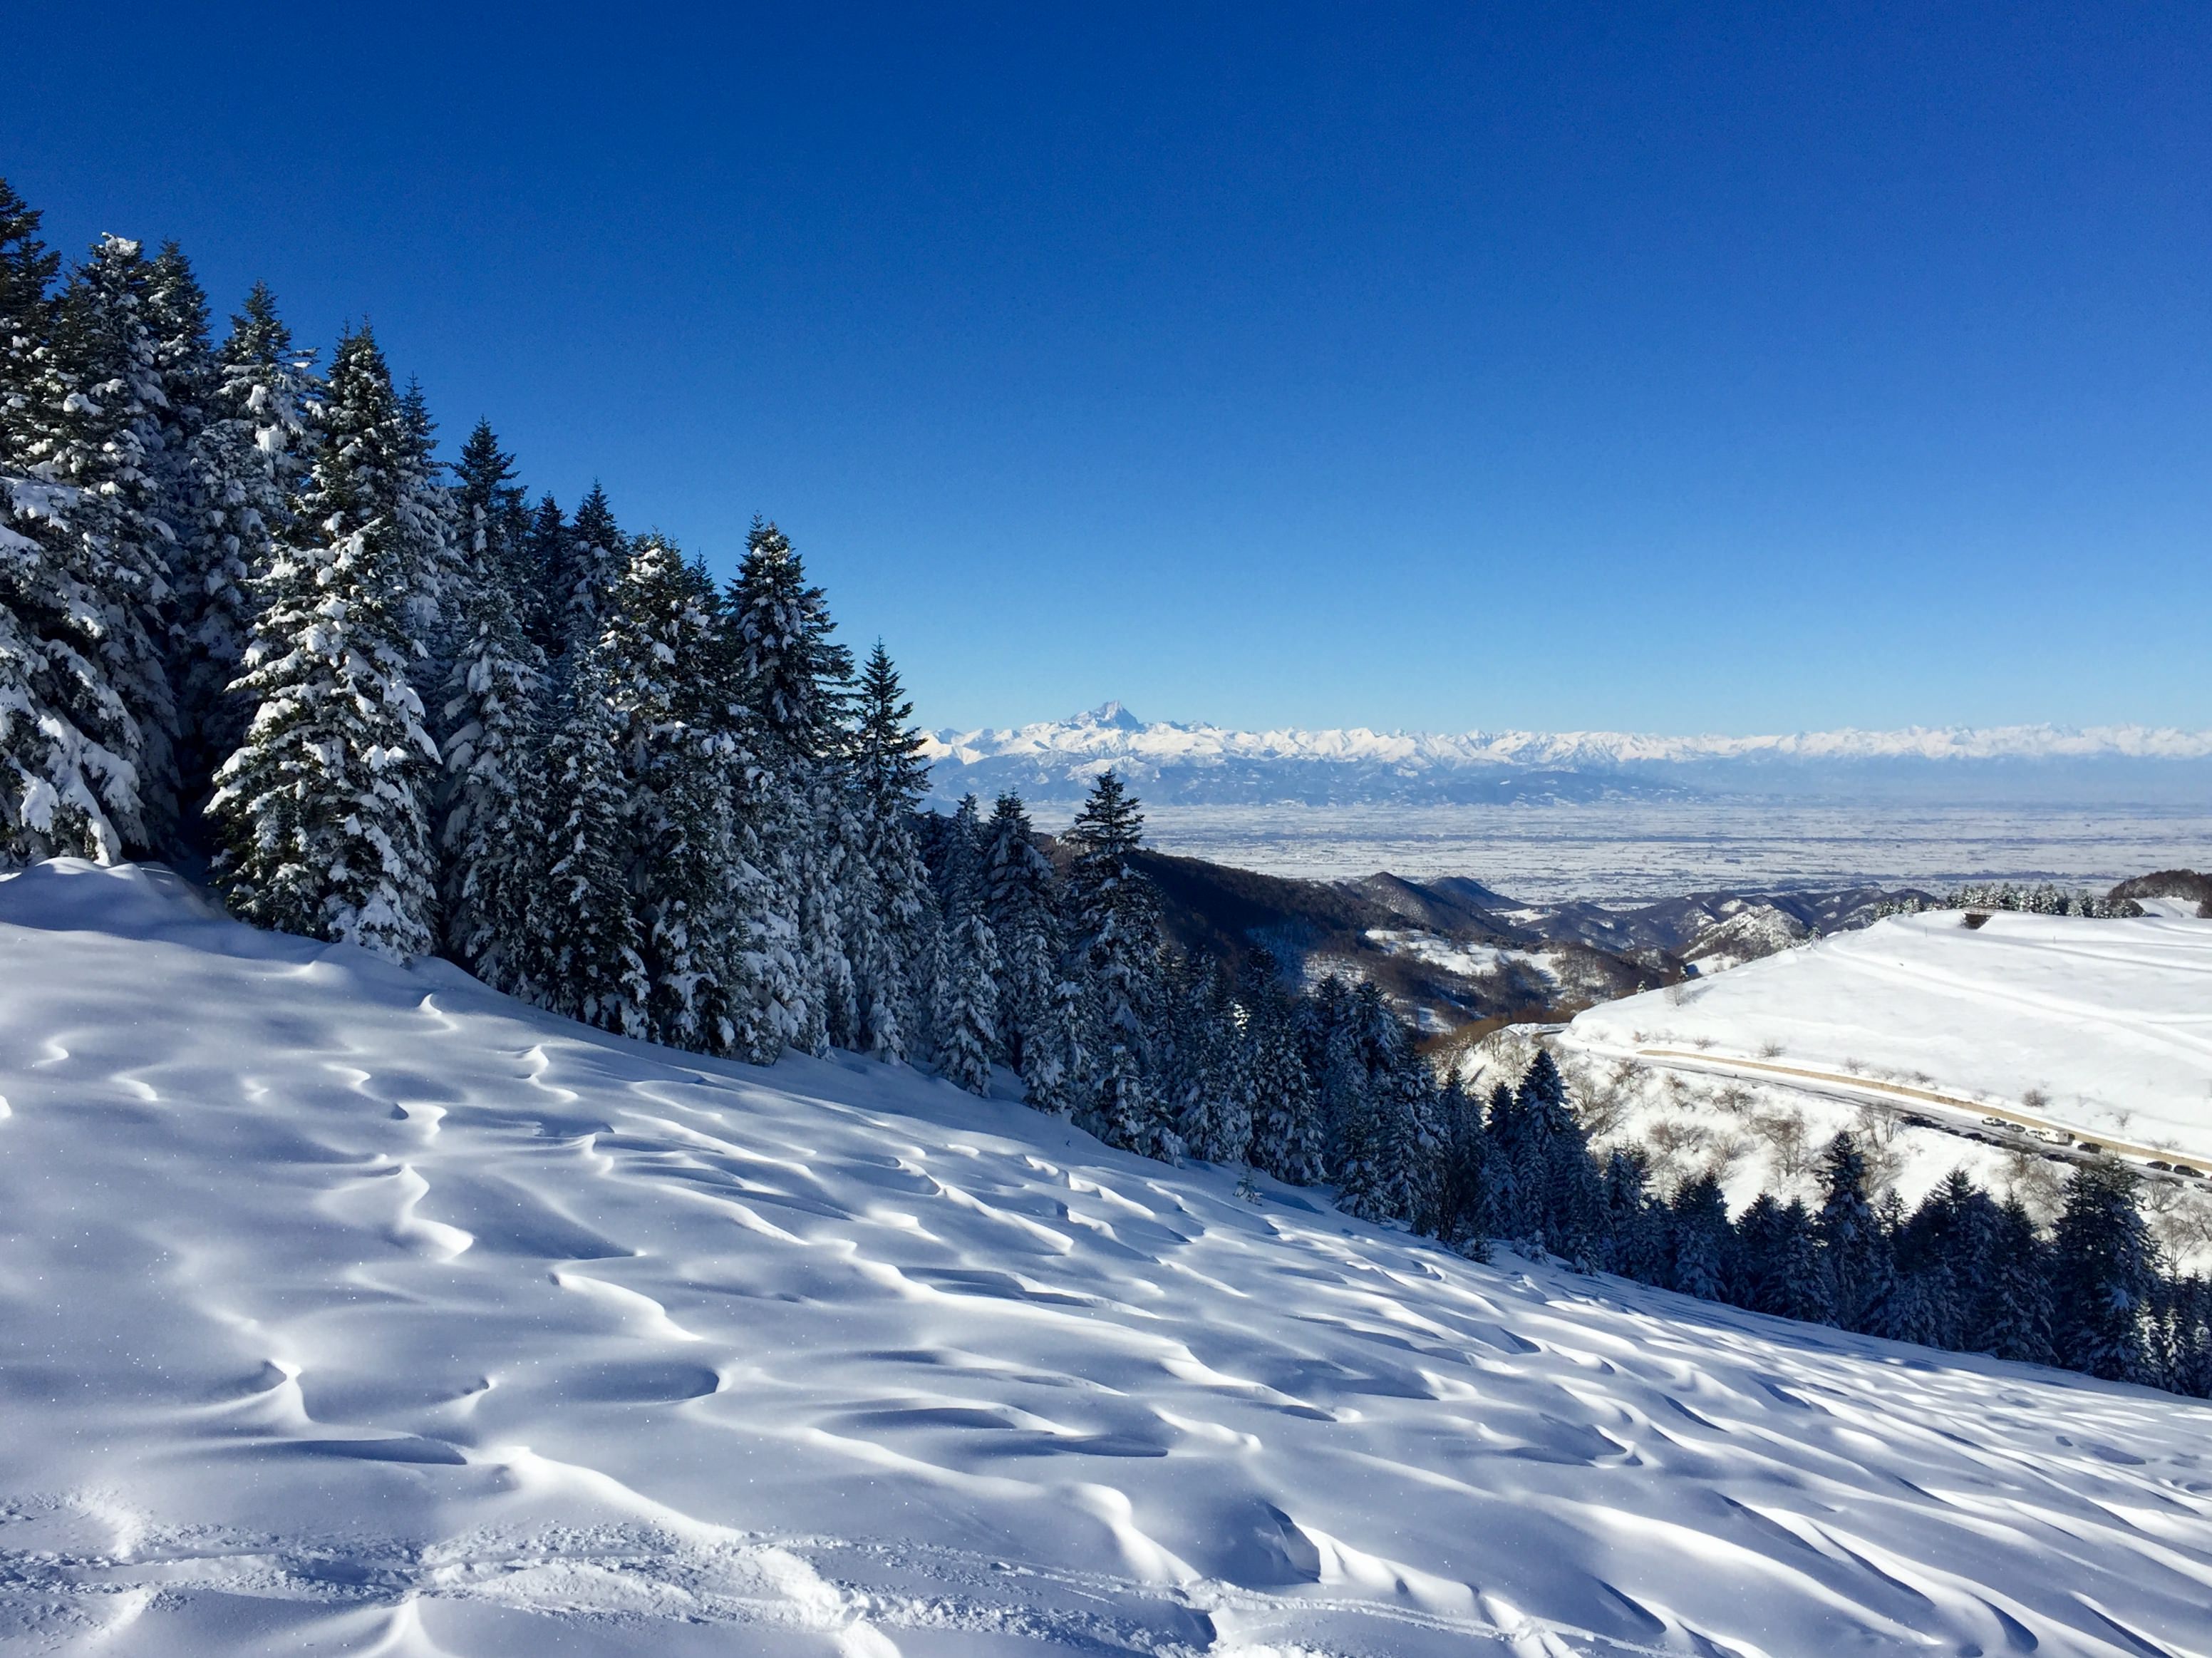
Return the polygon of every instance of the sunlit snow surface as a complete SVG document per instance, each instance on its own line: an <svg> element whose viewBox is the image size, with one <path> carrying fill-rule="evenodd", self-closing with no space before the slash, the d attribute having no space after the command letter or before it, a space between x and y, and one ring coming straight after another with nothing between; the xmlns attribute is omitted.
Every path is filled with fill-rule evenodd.
<svg viewBox="0 0 2212 1658"><path fill-rule="evenodd" d="M1335 879L1386 870L1414 879L1464 875L1528 902L1652 900L1702 889L1842 888L1868 882L1937 888L1978 880L2052 881L2102 887L2127 876L2172 867L2212 868L2212 812L2152 808L2080 808L1786 802L1625 800L1455 806L1146 806L1148 836L1161 850L1278 875ZM1049 810L1039 808L1043 827L1063 826Z"/></svg>
<svg viewBox="0 0 2212 1658"><path fill-rule="evenodd" d="M441 966L411 970L210 918L165 876L62 865L0 882L0 1640L17 1649L136 1655L889 1654L2191 1653L2212 1643L2212 1411L2162 1395L1795 1327L1553 1270L1466 1265L1273 1187L1255 1208L1224 1173L1139 1162L1027 1111L858 1062L721 1066L599 1037L514 1007Z"/></svg>
<svg viewBox="0 0 2212 1658"><path fill-rule="evenodd" d="M1722 972L1705 981L1609 1002L1576 1015L1568 1046L1625 1055L1656 1048L1760 1061L1841 1076L1917 1079L1930 1087L2018 1107L2033 1098L2034 1116L2080 1134L2141 1143L2212 1164L2212 921L2168 913L2122 920L1997 913L1970 929L1957 912L1938 911L1887 919Z"/></svg>

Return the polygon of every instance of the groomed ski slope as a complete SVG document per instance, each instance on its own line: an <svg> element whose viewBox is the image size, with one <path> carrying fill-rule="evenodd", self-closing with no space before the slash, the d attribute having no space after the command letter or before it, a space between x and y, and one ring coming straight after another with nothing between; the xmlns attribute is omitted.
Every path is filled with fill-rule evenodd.
<svg viewBox="0 0 2212 1658"><path fill-rule="evenodd" d="M0 884L0 1642L12 1650L190 1655L1012 1654L2197 1654L2212 1647L2212 1411L2161 1394L1840 1336L1513 1261L1471 1265L1272 1186L1255 1207L1224 1173L1139 1162L1031 1112L854 1059L747 1070L625 1043L516 1007L437 963L410 968L228 923L164 873L53 863Z"/></svg>
<svg viewBox="0 0 2212 1658"><path fill-rule="evenodd" d="M2134 919L2092 919L1998 912L1972 930L1954 911L1896 917L1736 967L1684 987L1623 998L1577 1015L1566 1034L1571 1050L1625 1055L1694 1046L1715 1065L1748 1057L1765 1063L1746 1072L1771 1088L1792 1085L1774 1066L1921 1083L2006 1106L2009 1112L2081 1135L2212 1163L2212 921L2169 913Z"/></svg>

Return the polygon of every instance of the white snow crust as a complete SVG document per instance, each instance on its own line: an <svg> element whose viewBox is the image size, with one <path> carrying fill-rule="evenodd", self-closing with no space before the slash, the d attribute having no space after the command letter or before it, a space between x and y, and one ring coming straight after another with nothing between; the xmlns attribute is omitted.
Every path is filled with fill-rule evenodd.
<svg viewBox="0 0 2212 1658"><path fill-rule="evenodd" d="M1030 1111L854 1059L749 1070L620 1041L519 1007L434 962L413 968L230 923L163 872L56 863L0 882L0 1640L15 1649L166 1658L241 1655L965 1654L2175 1654L2204 1651L2212 1588L2212 1416L2202 1405L2081 1378L1850 1338L1513 1260L1473 1265L1271 1184L1249 1204L1227 1172L1144 1163Z"/></svg>

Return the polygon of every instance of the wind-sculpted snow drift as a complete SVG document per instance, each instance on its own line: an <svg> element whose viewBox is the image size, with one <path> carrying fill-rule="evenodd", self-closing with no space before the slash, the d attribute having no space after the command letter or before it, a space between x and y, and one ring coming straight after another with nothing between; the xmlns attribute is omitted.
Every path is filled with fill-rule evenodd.
<svg viewBox="0 0 2212 1658"><path fill-rule="evenodd" d="M619 1041L520 1008L435 963L411 968L228 923L161 873L54 863L0 882L0 1636L27 1651L236 1655L1278 1653L2184 1654L2204 1649L2212 1591L2212 1413L2180 1399L1794 1326L1543 1266L1469 1265L1272 1185L1255 1206L1224 1172L1142 1163L1034 1112L852 1059L747 1070Z"/></svg>

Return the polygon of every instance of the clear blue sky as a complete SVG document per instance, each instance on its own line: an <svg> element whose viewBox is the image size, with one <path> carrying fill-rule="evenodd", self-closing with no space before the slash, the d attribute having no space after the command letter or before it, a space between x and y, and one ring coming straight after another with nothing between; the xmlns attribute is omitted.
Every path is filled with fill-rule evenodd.
<svg viewBox="0 0 2212 1658"><path fill-rule="evenodd" d="M791 532L856 643L883 634L933 723L1008 723L1121 697L1143 715L1229 722L1735 730L2019 720L2212 723L2212 8L1955 5L1887 6L711 8L23 6L11 9L0 167L72 251L101 230L184 241L224 313L258 276L313 341L365 313L458 441L480 412L564 504L599 478L627 525L658 525L725 569L757 509Z"/></svg>

